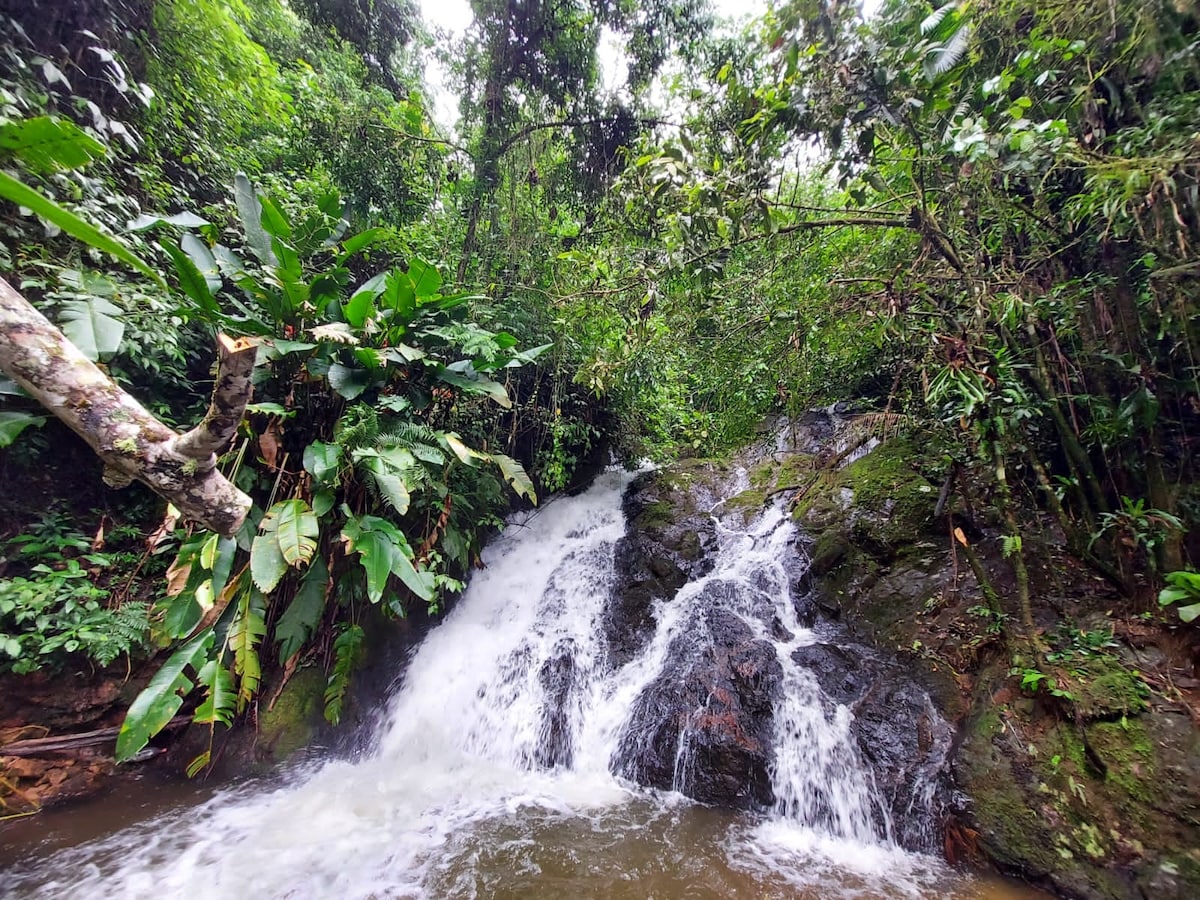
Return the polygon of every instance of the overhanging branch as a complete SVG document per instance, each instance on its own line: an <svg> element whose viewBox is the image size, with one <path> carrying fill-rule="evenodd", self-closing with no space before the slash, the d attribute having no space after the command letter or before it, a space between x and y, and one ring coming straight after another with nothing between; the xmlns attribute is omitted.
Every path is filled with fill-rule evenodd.
<svg viewBox="0 0 1200 900"><path fill-rule="evenodd" d="M239 531L252 502L215 468L216 455L232 437L250 396L250 376L257 348L221 335L218 341L220 357L217 382L209 412L199 427L181 436L158 420L86 357L73 344L4 279L0 277L0 368L27 392L86 441L105 464L105 481L120 488L137 479L175 505L183 517L226 536Z"/></svg>

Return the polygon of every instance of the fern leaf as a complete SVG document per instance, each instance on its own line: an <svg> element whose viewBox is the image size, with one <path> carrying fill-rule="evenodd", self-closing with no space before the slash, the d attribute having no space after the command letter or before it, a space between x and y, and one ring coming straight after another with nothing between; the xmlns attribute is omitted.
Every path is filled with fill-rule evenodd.
<svg viewBox="0 0 1200 900"><path fill-rule="evenodd" d="M957 3L950 2L935 10L920 23L920 33L923 35L928 35L936 31L941 24L950 13L957 9Z"/></svg>
<svg viewBox="0 0 1200 900"><path fill-rule="evenodd" d="M968 47L971 29L969 25L962 25L949 40L942 45L931 49L924 62L927 77L931 80L955 67L962 59Z"/></svg>

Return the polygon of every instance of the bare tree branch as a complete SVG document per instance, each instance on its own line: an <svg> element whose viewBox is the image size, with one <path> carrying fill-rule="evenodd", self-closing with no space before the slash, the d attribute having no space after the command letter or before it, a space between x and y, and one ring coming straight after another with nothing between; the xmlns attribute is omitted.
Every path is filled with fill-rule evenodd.
<svg viewBox="0 0 1200 900"><path fill-rule="evenodd" d="M138 479L176 506L184 517L221 534L230 536L241 527L252 501L215 469L216 453L231 439L250 396L250 378L257 348L221 335L218 342L220 357L218 376L210 409L201 426L181 436L154 417L83 354L73 344L4 279L0 277L0 369L87 442L105 464L105 482L121 488Z"/></svg>

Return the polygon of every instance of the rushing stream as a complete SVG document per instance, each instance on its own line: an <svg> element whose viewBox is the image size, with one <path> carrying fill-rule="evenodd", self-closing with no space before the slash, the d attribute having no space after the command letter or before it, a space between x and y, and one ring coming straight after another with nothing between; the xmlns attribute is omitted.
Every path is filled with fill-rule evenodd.
<svg viewBox="0 0 1200 900"><path fill-rule="evenodd" d="M0 882L3 896L171 898L285 897L294 898L440 897L519 898L1015 897L1022 895L954 873L933 857L906 852L893 842L891 820L850 738L851 711L826 699L810 673L791 661L792 651L816 638L797 621L780 562L795 538L784 514L768 511L745 530L722 526L713 572L656 609L657 632L632 660L617 668L608 663L601 619L614 575L614 548L626 528L620 500L631 476L610 471L582 496L558 500L512 524L485 554L487 565L449 616L422 643L370 752L356 760L332 760L292 774L282 787L241 786L33 862L23 861ZM767 815L725 812L696 804L676 792L647 791L614 774L628 752L630 712L667 661L671 642L700 628L697 609L714 595L703 584L754 585L751 591L725 590L733 607L746 597L771 603L783 628L769 632L755 615L746 619L759 636L775 643L783 670L784 700L775 715L774 811ZM677 788L688 778L688 745L682 740L676 767Z"/></svg>

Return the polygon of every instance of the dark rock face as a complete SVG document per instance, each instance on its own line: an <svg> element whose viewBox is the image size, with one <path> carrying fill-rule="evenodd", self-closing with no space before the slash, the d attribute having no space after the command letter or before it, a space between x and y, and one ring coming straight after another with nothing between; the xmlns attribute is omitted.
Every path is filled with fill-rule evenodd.
<svg viewBox="0 0 1200 900"><path fill-rule="evenodd" d="M568 700L576 678L575 648L573 640L565 640L556 645L556 654L543 664L539 672L539 680L546 693L539 744L535 752L535 762L543 768L570 767L573 761L574 749L571 740Z"/></svg>
<svg viewBox="0 0 1200 900"><path fill-rule="evenodd" d="M624 664L643 648L654 632L653 606L656 601L669 601L686 582L706 573L712 567L705 550L713 544L713 527L708 513L700 513L689 503L686 490L678 491L651 475L635 482L626 497L625 510L631 525L629 532L618 544L616 551L617 582L605 614L603 625L609 648L610 660L616 666Z"/></svg>
<svg viewBox="0 0 1200 900"><path fill-rule="evenodd" d="M734 809L767 808L774 802L769 769L773 760L773 701L783 676L772 644L756 638L748 625L734 613L714 606L675 639L668 651L669 662L664 671L638 698L614 768L622 774L646 786L677 790L695 799Z"/></svg>
<svg viewBox="0 0 1200 900"><path fill-rule="evenodd" d="M951 804L952 794L949 766L953 729L938 713L926 692L896 663L885 659L861 644L841 643L818 643L795 650L793 660L813 673L826 696L851 708L855 716L852 728L861 757L873 772L877 787L890 810L896 840L908 849L932 852L940 849L940 838L934 823Z"/></svg>

